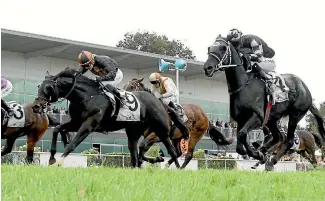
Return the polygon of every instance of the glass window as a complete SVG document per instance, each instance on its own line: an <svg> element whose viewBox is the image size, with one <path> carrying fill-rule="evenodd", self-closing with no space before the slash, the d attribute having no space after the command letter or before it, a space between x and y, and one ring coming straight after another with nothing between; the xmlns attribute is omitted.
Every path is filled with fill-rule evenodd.
<svg viewBox="0 0 325 201"><path fill-rule="evenodd" d="M3 100L8 101L16 101L21 104L25 103L24 102L24 95L20 94L14 94L12 93L8 95L5 97L3 97Z"/></svg>
<svg viewBox="0 0 325 201"><path fill-rule="evenodd" d="M37 95L38 91L38 87L42 82L42 81L26 80L25 81L25 93L29 95Z"/></svg>
<svg viewBox="0 0 325 201"><path fill-rule="evenodd" d="M33 103L36 97L37 96L26 95L25 98L25 103Z"/></svg>
<svg viewBox="0 0 325 201"><path fill-rule="evenodd" d="M8 77L7 79L12 83L13 87L12 93L17 93L21 94L25 93L25 83L24 79L14 78Z"/></svg>

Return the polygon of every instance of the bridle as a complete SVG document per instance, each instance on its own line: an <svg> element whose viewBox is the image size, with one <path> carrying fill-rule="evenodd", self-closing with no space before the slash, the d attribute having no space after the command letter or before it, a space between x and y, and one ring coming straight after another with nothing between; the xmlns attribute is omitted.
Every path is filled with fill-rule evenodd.
<svg viewBox="0 0 325 201"><path fill-rule="evenodd" d="M217 71L223 71L228 68L231 67L237 67L242 65L242 63L238 64L231 64L232 62L232 56L230 47L230 42L223 39L216 39L215 43L211 46L217 46L221 44L217 41L220 41L226 43L227 45L225 54L221 58L213 52L210 52L210 46L207 54L212 56L220 62L215 66L215 68L214 72ZM229 60L229 64L225 65L226 64L222 64L228 59Z"/></svg>
<svg viewBox="0 0 325 201"><path fill-rule="evenodd" d="M52 97L51 95L49 99L47 98L42 96L38 96L35 100L41 99L45 101L45 103L41 104L41 105L43 109L47 107L52 101ZM71 77L73 78L73 84L71 88L67 94L63 97L62 96L61 101L57 100L60 102L61 102L68 97L69 97L73 90L75 86L76 82L76 78L75 76ZM58 87L58 84L56 78L55 80L51 79L46 79L43 81L47 81L54 82L56 87Z"/></svg>

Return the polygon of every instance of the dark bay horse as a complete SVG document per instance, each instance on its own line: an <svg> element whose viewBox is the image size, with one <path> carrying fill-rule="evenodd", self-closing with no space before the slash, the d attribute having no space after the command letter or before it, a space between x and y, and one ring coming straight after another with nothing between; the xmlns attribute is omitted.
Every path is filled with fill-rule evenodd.
<svg viewBox="0 0 325 201"><path fill-rule="evenodd" d="M256 129L262 126L265 118L265 113L268 103L266 94L267 90L265 82L253 73L248 73L243 63L243 59L228 40L219 35L213 45L208 48L208 58L203 67L206 76L211 77L217 71L225 71L230 99L230 115L238 123L237 144L236 152L242 155L249 154L249 156L262 161L266 160L265 153L269 148L279 141L282 136L277 126L277 121L284 116L289 116L288 131L283 148L270 160L266 162L266 170L273 170L274 164L292 147L294 138L294 132L299 122L309 109L314 116L317 121L320 134L324 141L325 137L324 122L317 108L312 103L312 97L308 88L300 78L292 74L282 74L286 84L290 88L289 96L289 100L281 103L276 103L272 108L266 125L270 130L273 136L272 140L262 146L260 151L252 150L245 138L250 130Z"/></svg>
<svg viewBox="0 0 325 201"><path fill-rule="evenodd" d="M307 159L315 168L317 164L317 160L314 152L318 149L317 148L321 149L324 145L322 142L321 136L317 134L304 130L297 130L295 131L299 139L299 148L298 146L296 150L295 149L291 149L286 153L289 155L295 152L299 154L303 157ZM284 145L283 141L280 141L268 149L267 152L272 155L274 155L282 149ZM266 135L263 143L266 143L272 139L272 135L271 133L267 135ZM263 165L262 161L258 161L252 168L252 169L256 169L259 165ZM256 143L255 142L254 147L256 149L260 148L260 144Z"/></svg>
<svg viewBox="0 0 325 201"><path fill-rule="evenodd" d="M182 106L189 120L185 123L190 133L188 141L188 148L187 152L185 156L185 160L181 168L184 169L193 157L193 153L198 142L204 135L208 130L212 140L219 145L229 145L233 142L233 138L226 139L210 122L206 114L202 108L196 105L192 104L184 104ZM162 162L164 158L158 157L155 159L144 157L145 154L150 148L153 144L159 142L160 140L154 132L151 133L145 132L144 139L141 143L139 147L139 151L142 156L144 160L153 163L158 162ZM147 91L151 93L150 89L146 88L142 82L144 78L140 79L134 78L124 86L124 90L131 91ZM170 130L172 138L171 139L173 144L176 148L177 152L177 156L180 157L182 153L180 149L180 143L183 138L182 133L176 128L172 129L171 120L169 122ZM168 162L169 166L174 162L171 158ZM167 106L164 105L167 112Z"/></svg>
<svg viewBox="0 0 325 201"><path fill-rule="evenodd" d="M32 107L32 103L26 103L22 105L18 103L14 102L9 102L8 104L13 106L15 114L9 119L17 125L13 125L7 124L11 121L7 121L2 125L1 138L6 140L6 144L1 152L1 156L11 153L13 146L17 138L27 135L27 150L26 163L33 163L33 158L34 148L36 144L42 137L47 129L49 125L54 125L59 123L51 116L43 112L37 114L33 112ZM68 144L66 136L62 136L62 141L66 146ZM3 122L5 113L3 109L1 115ZM17 123L21 124L18 127Z"/></svg>
<svg viewBox="0 0 325 201"><path fill-rule="evenodd" d="M46 76L38 91L38 96L34 102L34 112L38 112L43 107L50 103L56 102L60 98L65 98L70 101L69 112L71 120L65 124L61 125L58 130L66 130L66 132L73 130L78 130L76 135L68 145L63 153L61 162L92 132L117 131L115 130L125 129L128 139L128 146L131 157L131 162L133 167L139 166L139 161L142 161L141 155L138 154L137 145L139 139L144 131L155 132L167 149L169 153L175 162L178 169L180 166L177 159L176 151L169 138L168 133L169 128L168 123L168 115L160 101L151 94L147 92L125 92L126 99L122 102L127 105L128 112L139 111L139 120L131 121L116 121L120 110L121 102L117 101L116 97L108 98L104 91L99 83L85 76L79 74L77 70L66 68L58 74L54 76ZM54 159L54 154L51 147L51 154Z"/></svg>

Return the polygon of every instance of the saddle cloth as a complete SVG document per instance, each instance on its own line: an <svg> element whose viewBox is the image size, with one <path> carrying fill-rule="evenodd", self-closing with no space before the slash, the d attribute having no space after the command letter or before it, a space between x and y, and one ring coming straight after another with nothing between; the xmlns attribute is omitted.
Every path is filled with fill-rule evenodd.
<svg viewBox="0 0 325 201"><path fill-rule="evenodd" d="M288 101L289 99L288 93L287 91L283 91L284 88L288 88L285 82L284 78L281 74L274 72L268 72L267 74L272 77L273 82L275 85L274 93L275 97L275 103L279 103L281 102Z"/></svg>
<svg viewBox="0 0 325 201"><path fill-rule="evenodd" d="M126 99L121 102L119 110L116 121L140 121L140 107L141 109L140 103L137 97L131 92L130 92L123 90L118 89L120 92L122 97L123 97ZM112 93L108 92L105 89L105 95L110 98L111 101L113 105L113 110L111 115L112 117L117 108L116 107L116 101L114 96Z"/></svg>
<svg viewBox="0 0 325 201"><path fill-rule="evenodd" d="M15 101L9 101L11 102L7 102L8 106L13 110L14 114L9 118L7 127L24 127L25 125L25 113L24 109L22 105Z"/></svg>

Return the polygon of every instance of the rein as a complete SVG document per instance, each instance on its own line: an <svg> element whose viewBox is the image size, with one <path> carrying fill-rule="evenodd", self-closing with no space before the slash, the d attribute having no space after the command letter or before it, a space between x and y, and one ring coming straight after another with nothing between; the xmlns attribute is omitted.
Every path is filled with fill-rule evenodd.
<svg viewBox="0 0 325 201"><path fill-rule="evenodd" d="M212 56L220 62L216 65L216 66L212 74L216 72L217 71L223 71L230 67L236 67L243 66L243 61L241 57L241 63L239 64L232 64L232 59L231 46L230 42L223 39L216 39L215 44L214 42L213 46L217 46L221 44L217 41L219 41L223 42L227 44L227 46L225 54L221 58L217 55L214 53L209 51L208 55L210 55ZM252 82L252 78L250 81L248 75L246 80L245 83L245 84L234 90L228 90L229 95L231 95L235 94L239 92L250 83ZM229 59L229 63L228 65L224 65L223 62L224 62L227 60L225 59ZM250 69L245 72L251 72L251 69Z"/></svg>
<svg viewBox="0 0 325 201"><path fill-rule="evenodd" d="M69 91L65 96L60 99L62 100L57 102L61 102L65 100L63 99L65 99L70 96L70 95L75 87L76 83L76 78L75 76L71 77L73 78L73 84ZM46 101L47 102L51 102L51 97L50 95L50 99L45 98L45 97L40 96L38 97ZM56 86L58 86L57 80L54 80L56 81L49 79L45 79L47 80L55 83Z"/></svg>

